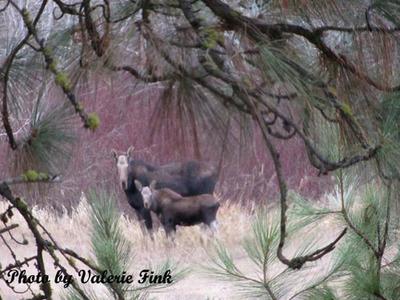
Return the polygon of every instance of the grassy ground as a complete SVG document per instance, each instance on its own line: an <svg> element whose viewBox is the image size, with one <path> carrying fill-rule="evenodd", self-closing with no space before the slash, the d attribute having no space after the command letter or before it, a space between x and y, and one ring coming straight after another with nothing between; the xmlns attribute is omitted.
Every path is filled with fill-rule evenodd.
<svg viewBox="0 0 400 300"><path fill-rule="evenodd" d="M208 253L213 249L213 239L199 227L179 228L174 245L166 239L162 228L156 232L154 242L142 234L137 222L121 215L121 222L125 236L132 242L135 248L135 264L129 272L133 274L138 278L138 271L161 262L168 258L191 270L189 274L181 281L160 293L151 294L157 299L243 299L236 291L230 283L217 281L203 270L201 265L208 263L209 259ZM45 209L34 208L33 212L53 235L59 244L71 249L86 257L93 257L90 248L90 226L87 201L81 201L80 205L73 210L72 214L57 215ZM253 214L237 205L226 203L219 210L219 229L217 237L231 252L239 267L245 272L254 276L254 265L246 256L241 246L242 240L250 233ZM3 235L20 258L32 255L34 240L28 233L23 221L19 216L13 216L13 222L20 221L21 226L13 231L15 237L20 238L24 237L30 242L28 246L19 245L12 241L8 235ZM310 264L301 277L299 284L303 284L307 280L311 280L314 275L322 272L328 267L329 255L317 264ZM330 240L338 231L328 223L320 224L318 244L322 244ZM5 266L12 261L10 254L4 243L0 241L0 263ZM5 299L17 299L10 289L0 282L1 296ZM302 241L301 235L299 241L289 244L284 253L290 255L295 251ZM61 284L53 284L54 291L59 299L65 290ZM49 278L53 278L55 271L53 266L48 262ZM283 264L276 264L271 272L279 272L283 270ZM96 285L96 294L99 299L103 298L102 290ZM34 266L30 265L27 269L27 273L36 274ZM4 211L8 205L4 202L0 202L0 211ZM22 285L15 288L19 291L23 291L26 287ZM296 287L292 286L293 291L289 294L295 293Z"/></svg>

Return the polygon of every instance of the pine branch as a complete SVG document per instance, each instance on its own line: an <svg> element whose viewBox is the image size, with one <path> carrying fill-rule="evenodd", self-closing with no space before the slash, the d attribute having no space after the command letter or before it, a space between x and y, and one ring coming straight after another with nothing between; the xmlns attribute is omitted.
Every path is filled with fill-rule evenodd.
<svg viewBox="0 0 400 300"><path fill-rule="evenodd" d="M93 270L100 271L99 268L88 261L71 250L61 248L56 242L55 240L43 225L32 214L26 202L19 198L14 197L7 183L3 182L0 185L0 195L7 199L22 216L26 222L30 231L34 236L36 244L36 255L21 262L16 261L16 263L6 268L6 270L10 269L14 265L20 266L26 264L30 261L35 260L37 264L38 270L42 274L46 274L46 269L43 257L44 253L47 253L53 259L55 266L61 270L65 276L71 276L63 264L61 264L59 259L53 250L58 250L63 256L68 255L78 259ZM50 282L46 282L39 286L43 294L34 297L33 299L52 299L52 291ZM89 300L89 298L76 282L72 281L71 283L74 288L82 298L82 299ZM120 300L125 299L120 293L118 288L115 284L111 284L110 286L118 296ZM39 227L42 229L52 242L47 241L39 232ZM76 268L71 260L66 257L68 264L76 270ZM0 270L0 276L5 272L4 270Z"/></svg>
<svg viewBox="0 0 400 300"><path fill-rule="evenodd" d="M60 183L62 180L60 175L53 175L42 173L35 173L37 174L37 178L29 178L24 174L20 176L17 177L0 180L0 184L13 185L17 184L36 183Z"/></svg>
<svg viewBox="0 0 400 300"><path fill-rule="evenodd" d="M298 25L288 24L268 24L258 19L254 19L244 16L240 13L232 9L229 5L219 0L201 0L217 16L225 22L225 26L229 29L239 28L247 31L249 36L257 42L261 43L264 39L263 34L273 40L281 39L284 34L295 34L303 37L320 51L327 57L342 67L348 70L359 78L380 91L391 92L400 91L400 85L396 86L390 86L376 82L367 75L358 70L356 66L349 61L344 55L337 54L324 42L323 35L326 31L348 32L349 28L339 28L327 26L315 29L308 29ZM383 28L374 28L373 30L367 26L364 32L370 32L395 33L400 31L397 27L388 31ZM358 28L359 32L362 28ZM353 30L352 32L358 32Z"/></svg>
<svg viewBox="0 0 400 300"><path fill-rule="evenodd" d="M46 65L48 69L52 72L55 77L56 83L61 88L68 99L73 106L76 112L80 117L84 124L84 127L89 129L94 130L99 126L99 121L98 117L94 113L88 114L84 111L82 107L78 102L74 93L73 93L71 85L67 76L63 73L57 69L57 64L55 60L52 55L51 50L44 45L44 40L39 37L35 26L39 19L37 16L33 22L31 19L29 13L26 9L20 9L12 0L10 2L23 18L24 22L29 34L34 37L35 41L39 44L39 48L45 59ZM48 0L42 2L41 10L43 10Z"/></svg>

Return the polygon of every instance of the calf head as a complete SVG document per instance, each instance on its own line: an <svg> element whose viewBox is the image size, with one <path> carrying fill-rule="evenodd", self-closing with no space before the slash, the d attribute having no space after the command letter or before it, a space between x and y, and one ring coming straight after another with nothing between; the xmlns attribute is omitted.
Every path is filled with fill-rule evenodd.
<svg viewBox="0 0 400 300"><path fill-rule="evenodd" d="M119 178L119 182L123 190L126 190L128 187L128 177L129 161L134 148L132 146L128 148L127 152L120 155L118 155L116 151L112 149L112 153L116 163Z"/></svg>
<svg viewBox="0 0 400 300"><path fill-rule="evenodd" d="M136 187L139 191L141 194L143 198L143 204L145 208L150 209L150 208L153 204L154 200L153 194L155 190L156 181L155 183L154 179L149 186L142 187L144 186L137 180L134 181Z"/></svg>

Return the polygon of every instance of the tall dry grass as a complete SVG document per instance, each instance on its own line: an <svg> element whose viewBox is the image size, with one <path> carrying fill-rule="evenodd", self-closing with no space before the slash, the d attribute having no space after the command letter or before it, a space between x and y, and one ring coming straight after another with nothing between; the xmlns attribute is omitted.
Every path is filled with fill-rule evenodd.
<svg viewBox="0 0 400 300"><path fill-rule="evenodd" d="M175 237L174 243L167 239L164 232L160 227L155 233L153 242L143 233L137 221L124 214L121 214L121 224L125 237L133 244L135 256L134 263L130 271L138 279L138 271L161 263L167 259L177 262L183 267L193 266L204 262L208 256L207 251L211 249L211 232L198 226L190 227L180 227ZM85 197L81 197L80 203L69 212L65 208L62 213L46 208L41 208L34 206L32 212L52 235L62 247L71 249L85 257L94 258L90 245L90 233L91 229L89 217L90 209ZM225 202L218 213L219 221L219 231L217 236L221 241L234 248L249 231L252 213L237 204ZM19 227L12 231L14 237L21 241L26 238L28 245L20 245L11 240L10 235L4 235L7 243L11 245L14 252L21 259L32 255L35 248L35 242L27 227L25 222L19 214L12 217L12 223L19 223ZM11 254L4 243L0 241L0 262L3 267L13 262ZM5 299L15 299L15 295L1 280L0 285L1 296ZM55 270L49 257L45 257L50 278L54 278ZM61 284L54 284L56 298L60 297L65 290ZM31 265L26 268L28 274L37 274L35 267ZM5 202L0 200L0 211L4 211L9 205ZM27 287L23 285L16 285L16 291L22 291ZM97 291L101 300L102 289Z"/></svg>
<svg viewBox="0 0 400 300"><path fill-rule="evenodd" d="M190 227L179 227L174 243L166 239L164 231L160 228L155 232L154 241L150 240L148 236L143 234L137 221L125 214L121 214L121 224L125 237L132 242L135 254L133 266L127 272L133 274L137 280L140 270L157 265L168 259L177 263L182 268L187 268L191 271L183 280L160 293L152 294L156 299L207 299L242 299L230 283L217 281L203 270L202 266L210 264L209 255L213 249L214 239L209 231L203 229L198 226ZM54 237L57 242L65 248L71 249L85 257L94 258L90 248L90 208L84 197L81 197L80 203L69 212L65 208L63 213L46 208L33 207L33 213ZM247 257L241 246L244 238L248 236L251 231L251 225L255 212L234 202L224 201L218 213L219 229L216 238L229 249L238 266L247 273L256 276L256 268ZM27 238L28 246L19 245L12 241L8 235L4 236L19 258L29 257L34 249L35 242L21 216L15 215L11 221L22 225L13 231L13 235L18 239ZM336 234L337 228L328 221L321 224L314 230L320 233L314 236L322 245L331 239ZM302 276L303 280L298 283L303 285L306 280L310 280L329 266L329 255L321 261L308 266ZM293 255L298 247L304 241L302 233L305 237L308 232L300 233L295 242L288 242L284 252L288 255ZM0 262L4 266L13 261L10 253L4 244L0 243ZM5 299L16 299L14 293L0 281L1 296ZM54 291L58 300L66 292L61 284L53 284ZM103 287L97 285L92 287L95 291L97 299L106 299ZM55 270L49 257L45 257L50 279L54 278ZM38 273L32 264L25 270L32 275ZM283 265L279 264L273 267L273 273L282 271ZM0 200L0 211L4 211L8 204ZM272 215L279 211L272 207L268 209ZM16 290L23 291L26 287L18 284ZM287 288L295 290L295 286Z"/></svg>

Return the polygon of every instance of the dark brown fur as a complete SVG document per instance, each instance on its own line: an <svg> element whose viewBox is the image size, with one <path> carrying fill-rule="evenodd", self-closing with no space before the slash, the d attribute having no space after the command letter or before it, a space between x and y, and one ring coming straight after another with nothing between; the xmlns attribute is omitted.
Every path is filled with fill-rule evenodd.
<svg viewBox="0 0 400 300"><path fill-rule="evenodd" d="M203 223L210 227L211 223L215 221L217 212L220 205L213 195L209 194L197 195L198 196L183 197L170 189L166 188L152 191L152 200L150 209L154 211L158 215L167 235L168 236L172 231L176 231L176 225L185 226L190 226Z"/></svg>
<svg viewBox="0 0 400 300"><path fill-rule="evenodd" d="M128 198L128 202L136 211L139 218L144 220L147 229L152 230L152 222L150 214L148 210L144 208L141 193L135 188L134 180L140 181L143 186L148 186L153 180L157 180L156 189L168 188L178 193L183 196L193 196L203 194L212 194L216 185L217 177L217 172L215 167L205 162L193 161L178 163L173 163L157 167L152 166L142 161L131 159L129 163L128 182L128 186L125 192Z"/></svg>

